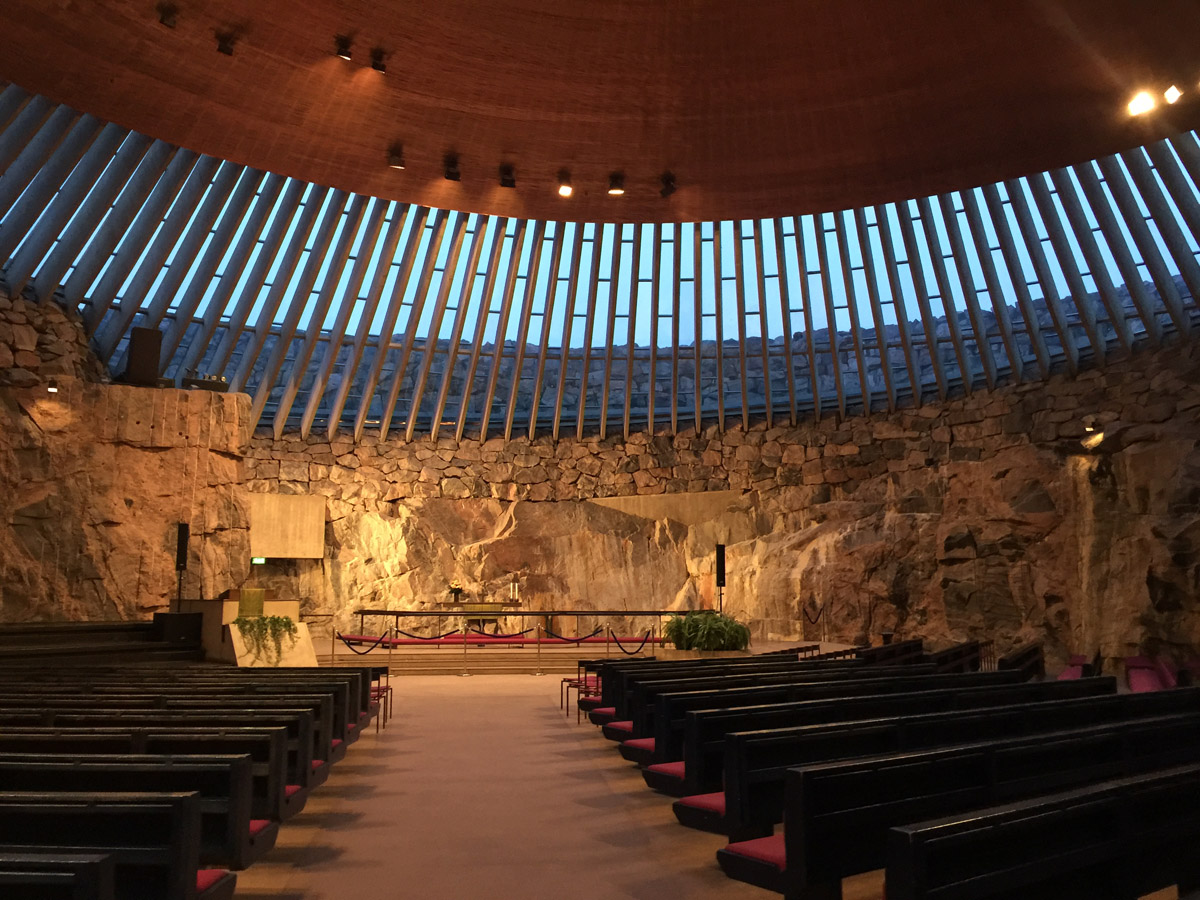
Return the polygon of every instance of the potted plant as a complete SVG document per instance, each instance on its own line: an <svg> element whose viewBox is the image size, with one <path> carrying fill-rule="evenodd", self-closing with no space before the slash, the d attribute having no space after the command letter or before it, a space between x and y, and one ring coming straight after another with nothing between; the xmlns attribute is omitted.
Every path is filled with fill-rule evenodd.
<svg viewBox="0 0 1200 900"><path fill-rule="evenodd" d="M253 653L255 663L264 658L272 666L278 666L282 660L284 639L288 640L289 646L294 645L299 631L292 619L287 616L260 616L240 616L231 623L237 626L246 645Z"/></svg>
<svg viewBox="0 0 1200 900"><path fill-rule="evenodd" d="M718 612L701 610L688 612L683 615L674 614L664 627L664 640L672 642L678 651L703 652L745 652L750 642L750 632L747 626L730 617Z"/></svg>
<svg viewBox="0 0 1200 900"><path fill-rule="evenodd" d="M454 603L457 604L461 602L461 596L463 592L463 586L456 578L449 583L448 587Z"/></svg>

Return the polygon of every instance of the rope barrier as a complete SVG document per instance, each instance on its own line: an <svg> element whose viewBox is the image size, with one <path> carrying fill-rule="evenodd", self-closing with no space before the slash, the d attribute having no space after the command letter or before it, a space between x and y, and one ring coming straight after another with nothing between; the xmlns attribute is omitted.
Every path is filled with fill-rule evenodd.
<svg viewBox="0 0 1200 900"><path fill-rule="evenodd" d="M476 634L487 637L512 638L522 637L530 633L536 629L533 628L528 629L514 634L490 634L476 628L470 628L469 631Z"/></svg>
<svg viewBox="0 0 1200 900"><path fill-rule="evenodd" d="M649 629L636 649L632 651L626 649L615 635L611 637L621 651L627 655L634 656L641 652L650 638L651 634Z"/></svg>
<svg viewBox="0 0 1200 900"><path fill-rule="evenodd" d="M440 640L452 635L460 633L459 629L453 629L440 635L432 636L424 636L416 635L394 627L395 632L408 638L425 641L431 641Z"/></svg>
<svg viewBox="0 0 1200 900"><path fill-rule="evenodd" d="M547 629L544 630L546 635L551 638L574 644L579 644L600 633L603 631L603 627L598 627L591 633L583 637L574 639L565 637L557 634Z"/></svg>
<svg viewBox="0 0 1200 900"><path fill-rule="evenodd" d="M359 650L352 645L341 633L337 633L337 637L342 641L345 646L357 655L366 655L379 646L387 637L387 631L385 631L374 643L365 650Z"/></svg>

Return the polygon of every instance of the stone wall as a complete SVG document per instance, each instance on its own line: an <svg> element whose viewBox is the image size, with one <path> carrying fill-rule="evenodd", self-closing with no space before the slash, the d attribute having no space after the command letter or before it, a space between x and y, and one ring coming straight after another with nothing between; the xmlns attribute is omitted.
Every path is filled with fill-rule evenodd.
<svg viewBox="0 0 1200 900"><path fill-rule="evenodd" d="M249 400L247 396L95 384L60 376L58 393L48 393L42 384L26 388L0 388L0 484L4 513L0 518L0 621L55 619L135 619L164 609L177 590L175 567L176 523L189 522L192 536L185 596L210 596L244 581L249 567L248 528L240 482L240 459L249 435Z"/></svg>
<svg viewBox="0 0 1200 900"><path fill-rule="evenodd" d="M19 298L13 300L0 293L0 385L27 386L65 376L91 381L108 380L103 367L91 352L81 321L56 303L34 304Z"/></svg>
<svg viewBox="0 0 1200 900"><path fill-rule="evenodd" d="M561 440L366 442L253 438L246 459L246 487L253 491L312 492L328 497L327 559L261 567L253 578L300 594L314 607L346 615L357 607L420 608L443 598L450 579L462 580L471 596L502 597L516 572L527 603L592 608L680 608L713 603L712 548L719 541L728 545L730 578L725 607L752 622L755 632L858 639L886 630L944 643L969 637L997 637L1002 648L1034 637L1046 637L1052 655L1101 650L1110 657L1167 644L1181 654L1200 644L1196 601L1200 575L1200 350L1186 344L1089 371L868 418L695 433Z"/></svg>

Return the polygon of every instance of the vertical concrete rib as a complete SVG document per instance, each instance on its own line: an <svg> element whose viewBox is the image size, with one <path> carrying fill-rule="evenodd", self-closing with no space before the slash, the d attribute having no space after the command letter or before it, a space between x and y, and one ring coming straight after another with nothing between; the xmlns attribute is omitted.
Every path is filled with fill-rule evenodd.
<svg viewBox="0 0 1200 900"><path fill-rule="evenodd" d="M1072 248L1064 230L1051 194L1042 175L1037 175L1027 179L1040 217L1049 237L1052 249L1065 279L1074 304L1097 361L1103 364L1107 351L1107 342L1099 332L1094 309L1092 305Z"/></svg>
<svg viewBox="0 0 1200 900"><path fill-rule="evenodd" d="M305 329L303 338L274 414L272 428L276 440L281 438L298 393L310 371L309 367L326 319L335 299L338 303L338 317L355 307L370 257L376 245L387 204L384 200L371 200L361 195L355 195L337 246L332 256L316 304ZM357 241L360 250L343 286L341 277L349 263ZM310 392L323 392L325 381L317 384L315 371ZM308 435L308 428L303 428L304 436ZM329 342L335 340L330 333ZM344 323L340 332L346 331ZM301 420L307 411L307 403Z"/></svg>
<svg viewBox="0 0 1200 900"><path fill-rule="evenodd" d="M997 185L989 184L982 187L985 202L1008 272L1010 283L1016 296L1026 331L1043 379L1049 375L1050 367L1049 355L1037 316L1032 303L1021 257L1017 250Z"/></svg>
<svg viewBox="0 0 1200 900"><path fill-rule="evenodd" d="M854 281L852 259L850 252L848 236L845 226L845 212L834 213L835 231L838 247L852 341L860 382L860 392L862 399L864 412L868 414L873 410L873 396L858 314L858 299Z"/></svg>
<svg viewBox="0 0 1200 900"><path fill-rule="evenodd" d="M82 120L76 112L62 105L51 111L48 101L37 98L25 107L14 122L0 136L0 161L3 165L0 181L0 220L5 220L20 196L59 155L59 147L65 135L76 135L74 127L81 124L85 126L80 136L90 128L97 132L100 124L93 119ZM46 175L52 191L57 188L78 159L76 155L73 159L63 158L56 165L56 172ZM38 209L45 207L43 199Z"/></svg>
<svg viewBox="0 0 1200 900"><path fill-rule="evenodd" d="M630 421L635 371L635 359L636 353L635 332L641 284L640 271L640 262L643 225L633 225L632 261L630 279L631 290L627 317L626 362L625 385L623 417L623 436L627 440L630 434Z"/></svg>
<svg viewBox="0 0 1200 900"><path fill-rule="evenodd" d="M606 438L609 398L615 337L616 310L620 286L621 262L624 243L624 224L616 224L614 228L615 245L611 258L608 299L608 317L604 355L604 363L601 387L601 398L599 416L599 434L601 439Z"/></svg>
<svg viewBox="0 0 1200 900"><path fill-rule="evenodd" d="M559 438L566 384L568 373L570 342L577 301L578 280L584 237L584 225L576 222L574 246L568 281L567 299L564 311L564 319L560 342L560 360L552 427L552 437L556 442Z"/></svg>
<svg viewBox="0 0 1200 900"><path fill-rule="evenodd" d="M248 209L263 178L263 172L244 168L230 199L224 209L201 258L189 274L162 342L160 368L165 374L180 344L193 323L193 318L205 294L212 286L212 280L234 237L243 224ZM185 378L186 369L180 365L177 375L179 379Z"/></svg>
<svg viewBox="0 0 1200 900"><path fill-rule="evenodd" d="M107 363L124 335L150 289L162 273L164 264L212 182L220 163L213 157L200 157L191 169L186 181L178 192L162 199L171 206L164 219L145 222L149 233L155 236L143 254L143 246L129 248L137 264L128 279L121 275L119 268L112 272L111 289L114 294L126 282L121 298L111 316L106 316L95 338L94 345L102 361ZM103 284L110 280L110 273L106 272L100 289L94 296L109 298L110 294Z"/></svg>
<svg viewBox="0 0 1200 900"><path fill-rule="evenodd" d="M975 191L962 191L963 205L981 269L983 273L992 308L1009 363L1010 371L1015 381L1022 381L1024 377L1023 358L1014 336L1008 305L1005 299L1005 292L996 270L990 245Z"/></svg>
<svg viewBox="0 0 1200 900"><path fill-rule="evenodd" d="M946 250L942 247L934 219L932 206L928 197L922 197L918 202L919 215L938 292L964 392L969 396L973 391L973 379L958 319L958 309L953 293L953 288L945 262Z"/></svg>
<svg viewBox="0 0 1200 900"><path fill-rule="evenodd" d="M1068 370L1073 373L1078 370L1078 346L1071 332L1057 295L1057 287L1027 202L1022 183L1014 179L1005 182L1006 190L1024 240L1026 251L1034 266L1036 277L1042 288L1044 302L1060 340Z"/></svg>
<svg viewBox="0 0 1200 900"><path fill-rule="evenodd" d="M823 401L820 386L820 378L815 345L814 324L811 305L811 288L809 282L808 264L805 252L802 217L798 216L794 218L794 239L796 243L796 253L801 293L802 312L805 323L804 335L806 356L808 360L812 391L814 420L819 421L821 417ZM819 230L817 221L814 217L814 228L819 241Z"/></svg>
<svg viewBox="0 0 1200 900"><path fill-rule="evenodd" d="M904 288L895 251L895 239L892 231L887 207L882 205L874 207L880 238L880 248L883 256L892 304L895 312L902 353L907 371L913 405L918 406L923 405L925 384L919 363L916 358L916 350L911 331L904 295ZM897 207L897 220L903 217Z"/></svg>
<svg viewBox="0 0 1200 900"><path fill-rule="evenodd" d="M414 245L414 235L419 233L423 226L415 221L425 208L393 203L384 242L375 253L371 281L358 316L356 333L338 378L336 390L329 404L329 415L326 425L326 438L332 441L339 429L342 415L370 336L370 331L406 224L413 221L404 253L408 254ZM321 366L319 378L323 384L332 383L333 371L337 365L344 337L335 342L336 335L332 334ZM304 417L309 422L313 422L328 389L314 387ZM343 310L345 317L339 312L339 320L345 322L341 334L350 323L353 310Z"/></svg>
<svg viewBox="0 0 1200 900"><path fill-rule="evenodd" d="M413 294L413 298L401 343L399 361L393 371L392 381L381 412L380 425L380 441L386 441L405 377L418 330L428 296L429 288L445 236L450 211L436 210L431 237L426 248L424 263ZM392 329L379 334L380 350L385 354L392 340ZM457 213L454 218L460 226L464 224L465 214ZM410 396L410 406L414 398Z"/></svg>
<svg viewBox="0 0 1200 900"><path fill-rule="evenodd" d="M783 219L777 218L773 221L774 227L778 290L782 328L782 332L789 404L789 423L793 426L797 425L798 416L792 341L792 330L790 289L788 285L786 258L784 247Z"/></svg>
<svg viewBox="0 0 1200 900"><path fill-rule="evenodd" d="M876 338L876 346L879 354L880 368L884 383L887 406L889 412L896 410L897 394L885 321L879 291L879 274L876 269L865 215L863 209L856 209L853 214L856 234L863 262L864 276L871 309Z"/></svg>
<svg viewBox="0 0 1200 900"><path fill-rule="evenodd" d="M703 321L702 274L702 237L700 223L692 225L693 237L693 291L695 326L694 331L694 415L696 431L700 432L702 428L702 353Z"/></svg>
<svg viewBox="0 0 1200 900"><path fill-rule="evenodd" d="M763 249L761 219L755 219L752 223L752 238L757 278L758 298L758 313L760 325L760 350L766 411L766 418L768 429L774 426L774 402L771 382L769 321L767 315L767 297L764 253Z"/></svg>
<svg viewBox="0 0 1200 900"><path fill-rule="evenodd" d="M660 301L659 296L660 282L662 226L656 223L652 227L651 239L652 251L650 322L649 375L647 393L647 426L650 434L654 434L656 427L656 399L658 384L658 349Z"/></svg>
<svg viewBox="0 0 1200 900"><path fill-rule="evenodd" d="M544 240L545 222L539 220L535 224L529 263L526 273L525 288L523 294L516 343L514 349L513 374L506 413L504 430L505 440L510 440L520 393L520 387L525 359L525 351L536 293Z"/></svg>
<svg viewBox="0 0 1200 900"><path fill-rule="evenodd" d="M818 214L814 219L822 293L826 312L829 354L837 401L839 419L845 419L847 415L847 400L842 377L841 352L838 337L836 313L828 253L827 238L823 214Z"/></svg>
<svg viewBox="0 0 1200 900"><path fill-rule="evenodd" d="M493 363L489 374L484 403L481 411L480 440L486 440L496 390L500 377L509 319L524 245L528 231L529 219L519 219L511 250L499 314L493 354Z"/></svg>
<svg viewBox="0 0 1200 900"><path fill-rule="evenodd" d="M474 338L471 345L471 354L464 379L459 414L456 425L456 439L461 441L466 427L474 385L475 378L494 292L494 287L499 271L509 220L501 217L492 233L492 244L488 254L483 288L481 292L481 304L477 314Z"/></svg>
<svg viewBox="0 0 1200 900"><path fill-rule="evenodd" d="M472 235L462 285L456 299L454 322L446 353L445 369L439 388L430 430L431 437L437 439L454 377L454 371L461 348L463 331L471 309L471 300L481 252L489 234L492 218L481 215L476 219L476 226Z"/></svg>
<svg viewBox="0 0 1200 900"><path fill-rule="evenodd" d="M997 382L997 369L991 346L989 331L985 323L975 286L965 242L962 235L957 212L951 196L943 194L939 198L940 209L946 234L950 243L950 256L956 267L958 283L962 292L976 347L988 389L994 389Z"/></svg>
<svg viewBox="0 0 1200 900"><path fill-rule="evenodd" d="M928 286L925 276L923 263L913 227L913 218L907 203L897 204L898 217L910 275L922 321L922 325L926 341L926 346L938 391L939 398L944 401L948 394L946 377L942 367L939 340L937 336L936 325L930 304Z"/></svg>
<svg viewBox="0 0 1200 900"><path fill-rule="evenodd" d="M723 309L722 304L724 286L723 277L723 268L721 258L720 222L713 222L713 239L712 243L713 261L714 301L713 312L715 335L714 339L717 398L717 410L718 428L721 433L725 433L725 394Z"/></svg>
<svg viewBox="0 0 1200 900"><path fill-rule="evenodd" d="M582 358L580 380L580 390L576 414L576 439L583 438L587 393L589 385L592 338L594 327L595 299L598 294L599 273L601 262L603 244L604 226L598 222L595 227L592 254L591 274L587 284L588 292L585 301L585 333L583 339Z"/></svg>
<svg viewBox="0 0 1200 900"><path fill-rule="evenodd" d="M748 374L746 348L747 338L747 329L746 324L747 309L744 285L744 263L742 257L742 239L740 222L735 220L732 224L734 255L735 302L737 307L738 329L738 351L740 384L739 391L741 402L743 430L749 430L748 386Z"/></svg>
<svg viewBox="0 0 1200 900"><path fill-rule="evenodd" d="M550 331L557 299L559 275L567 228L565 223L559 223L555 231L550 266L550 283L545 295L545 305L543 311L539 352L535 378L531 395L530 412L527 434L531 441L535 437L538 419L538 413L543 391L543 382L545 375L545 368L549 353L549 343Z"/></svg>
<svg viewBox="0 0 1200 900"><path fill-rule="evenodd" d="M681 295L682 226L676 223L673 227L673 253L672 318L672 346L671 383L671 434L678 434L679 397L680 393L680 345Z"/></svg>
<svg viewBox="0 0 1200 900"><path fill-rule="evenodd" d="M73 270L61 287L65 304L72 308L78 308L84 301L87 290L94 282L124 236L133 232L131 226L141 209L148 204L156 185L164 175L176 154L175 148L162 141L154 141L79 258ZM44 295L45 287L38 283L34 284L40 295Z"/></svg>
<svg viewBox="0 0 1200 900"><path fill-rule="evenodd" d="M456 218L451 244L431 319L429 328L425 336L421 363L413 390L405 425L405 441L412 441L424 394L433 363L438 351L439 338L463 245L469 214L460 212ZM447 361L449 362L449 348L447 348ZM432 423L429 433L433 433Z"/></svg>
<svg viewBox="0 0 1200 900"><path fill-rule="evenodd" d="M57 244L43 260L32 283L33 295L43 302L51 298L60 287L69 268L79 258L88 244L97 234L100 222L110 210L114 201L127 185L151 145L150 139L131 134L115 153L111 162L95 182L82 204L60 231ZM10 271L8 280L11 291L19 290Z"/></svg>

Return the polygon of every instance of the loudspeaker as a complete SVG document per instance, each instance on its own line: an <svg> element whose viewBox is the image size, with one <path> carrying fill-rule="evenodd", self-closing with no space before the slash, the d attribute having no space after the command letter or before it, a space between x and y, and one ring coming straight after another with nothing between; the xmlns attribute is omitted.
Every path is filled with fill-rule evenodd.
<svg viewBox="0 0 1200 900"><path fill-rule="evenodd" d="M147 386L156 386L158 382L159 361L161 354L163 333L157 329L141 327L131 328L126 367L120 380L128 384Z"/></svg>
<svg viewBox="0 0 1200 900"><path fill-rule="evenodd" d="M726 583L725 552L725 544L716 544L716 586L720 587L724 587Z"/></svg>
<svg viewBox="0 0 1200 900"><path fill-rule="evenodd" d="M186 523L179 523L177 535L176 570L180 572L186 571L187 567L189 535L189 525Z"/></svg>

